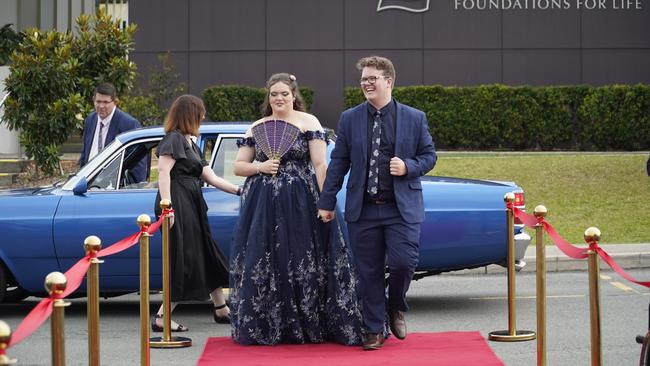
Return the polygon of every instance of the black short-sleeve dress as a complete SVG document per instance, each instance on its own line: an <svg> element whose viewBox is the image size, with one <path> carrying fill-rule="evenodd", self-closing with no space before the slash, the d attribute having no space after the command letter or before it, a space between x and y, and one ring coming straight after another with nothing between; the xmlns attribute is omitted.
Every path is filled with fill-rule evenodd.
<svg viewBox="0 0 650 366"><path fill-rule="evenodd" d="M215 288L228 286L228 273L227 260L217 245L211 234L207 216L207 205L202 194L200 176L204 166L208 165L197 145L189 142L179 131L173 131L168 133L158 145L157 156L168 155L176 160L170 174L171 199L175 217L175 222L170 231L170 249L171 301L206 300ZM161 198L159 191L154 204L156 215L162 214L159 204Z"/></svg>

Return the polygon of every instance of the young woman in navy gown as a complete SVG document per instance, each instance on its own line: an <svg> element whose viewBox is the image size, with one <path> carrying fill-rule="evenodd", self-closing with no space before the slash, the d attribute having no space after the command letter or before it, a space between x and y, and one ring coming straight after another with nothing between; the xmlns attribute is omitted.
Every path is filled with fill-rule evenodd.
<svg viewBox="0 0 650 366"><path fill-rule="evenodd" d="M324 225L318 218L316 203L325 178L327 137L316 117L304 111L304 105L294 75L281 73L271 76L267 83L267 95L263 107L264 117L252 124L245 137L238 142L239 148L235 164L235 174L247 177L242 192L240 217L234 232L230 260L230 298L232 333L233 339L240 344L315 343L330 341L351 345L361 343L361 316L356 292L357 282L351 263L350 253L336 221ZM299 132L286 153L279 159L269 159L252 132L252 128L269 120L281 120L297 128Z"/></svg>

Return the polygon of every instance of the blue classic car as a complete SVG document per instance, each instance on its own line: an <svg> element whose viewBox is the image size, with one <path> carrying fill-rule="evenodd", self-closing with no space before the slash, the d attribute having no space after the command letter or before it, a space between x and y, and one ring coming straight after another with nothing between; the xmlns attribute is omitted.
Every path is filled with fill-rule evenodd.
<svg viewBox="0 0 650 366"><path fill-rule="evenodd" d="M97 235L105 247L137 231L136 217L144 213L153 217L157 178L155 148L165 133L160 126L135 130L122 134L84 167L66 181L49 187L0 191L0 302L19 300L29 295L44 295L43 279L51 271L65 272L84 255L83 242L88 235ZM506 227L504 193L516 192L516 203L523 209L523 190L514 183L428 176L422 182L425 201L426 219L422 226L419 267L417 277L493 264L506 264ZM201 126L201 134L197 141L217 175L224 177L237 184L242 184L244 179L233 175L232 169L237 149L236 142L248 127L248 123L206 123ZM107 258L100 268L100 284L103 295L107 296L138 291L138 250L136 246ZM228 256L233 227L238 217L239 197L205 186L204 195L209 207L208 213L213 234L219 246ZM151 289L161 289L161 235L155 235L151 242ZM142 158L148 161L148 181L133 183L128 170ZM517 265L523 265L521 259L530 240L520 225L515 225ZM340 207L344 207L345 196L343 190L339 195ZM82 285L76 294L83 295L85 289Z"/></svg>

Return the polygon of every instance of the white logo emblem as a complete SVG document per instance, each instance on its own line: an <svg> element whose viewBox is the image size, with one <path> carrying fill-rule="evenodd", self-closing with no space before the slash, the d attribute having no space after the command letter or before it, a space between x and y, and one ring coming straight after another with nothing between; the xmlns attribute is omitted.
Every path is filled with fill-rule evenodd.
<svg viewBox="0 0 650 366"><path fill-rule="evenodd" d="M377 11L378 12L385 10L393 9L398 10L403 10L408 12L419 13L425 12L429 10L430 0L378 0Z"/></svg>

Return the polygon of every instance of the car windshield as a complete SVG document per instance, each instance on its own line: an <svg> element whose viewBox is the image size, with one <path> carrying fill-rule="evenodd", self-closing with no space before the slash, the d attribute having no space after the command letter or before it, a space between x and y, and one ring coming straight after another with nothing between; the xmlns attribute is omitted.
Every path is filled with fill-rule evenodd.
<svg viewBox="0 0 650 366"><path fill-rule="evenodd" d="M118 139L115 139L103 149L100 153L96 155L92 158L82 167L77 169L77 171L68 175L67 179L58 182L53 185L56 187L64 186L69 187L66 189L72 189L73 184L71 181L75 180L79 177L88 177L92 172L94 170L118 150L122 144Z"/></svg>
<svg viewBox="0 0 650 366"><path fill-rule="evenodd" d="M70 173L66 179L62 179L53 183L53 187L57 188L62 186L66 183L71 179L76 176L76 173Z"/></svg>

